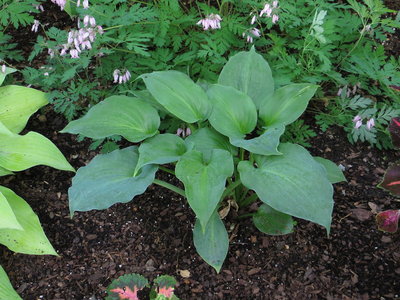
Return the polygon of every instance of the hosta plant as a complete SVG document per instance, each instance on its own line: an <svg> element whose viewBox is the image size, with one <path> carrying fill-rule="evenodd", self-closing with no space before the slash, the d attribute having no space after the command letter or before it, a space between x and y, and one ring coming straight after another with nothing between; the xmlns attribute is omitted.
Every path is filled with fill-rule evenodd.
<svg viewBox="0 0 400 300"><path fill-rule="evenodd" d="M129 299L127 300L139 300L138 293L140 291L144 288L149 286L149 282L146 278L139 274L128 274L121 276L115 280L111 283L107 290L108 295L105 300ZM177 283L174 277L167 275L163 275L154 279L153 285L150 291L150 300L179 300L179 298L174 294L174 290Z"/></svg>
<svg viewBox="0 0 400 300"><path fill-rule="evenodd" d="M344 180L343 175L335 164L322 158L314 157L304 148L295 144L279 142L287 124L293 123L303 112L319 86L301 83L276 88L269 65L253 48L247 52L241 52L231 58L224 67L216 84L197 84L183 73L175 71L152 72L141 76L148 90L137 94L141 97L113 96L92 107L85 116L68 124L63 131L98 139L118 134L131 142L140 144L95 157L88 165L79 169L69 190L70 212L105 209L118 202L124 203L141 194L153 183L166 187L185 197L196 216L193 234L194 244L201 257L209 264L219 271L227 254L229 241L228 234L220 217L219 210L225 201L243 207L259 199L263 203L252 217L256 227L267 234L289 234L293 228L292 216L308 220L324 226L329 233L333 203L333 193L332 182ZM173 134L159 131L161 111L179 120L185 129L185 139ZM184 190L154 177L158 169L174 174L184 184Z"/></svg>
<svg viewBox="0 0 400 300"><path fill-rule="evenodd" d="M25 126L30 116L41 107L48 103L45 93L33 89L20 86L9 85L0 87L0 176L12 175L15 171L21 171L37 165L47 165L61 170L74 171L72 167L53 143L42 135L35 132L29 132L23 135L19 134ZM0 185L0 242L11 250L19 253L30 254L46 254L57 255L42 229L38 218L26 201L20 197L7 187ZM0 299L20 299L11 286L4 271L0 266ZM0 84L3 82L5 75L14 71L10 69L5 72L0 72Z"/></svg>
<svg viewBox="0 0 400 300"><path fill-rule="evenodd" d="M393 195L400 196L400 163L395 163L388 168L384 176L383 180L378 186L387 190L393 194ZM379 229L386 232L395 233L398 229L398 224L400 217L400 209L395 210L388 210L378 213L376 217L376 221ZM394 119L393 117L389 126L389 130L392 140L393 146L400 149L400 117L395 117Z"/></svg>

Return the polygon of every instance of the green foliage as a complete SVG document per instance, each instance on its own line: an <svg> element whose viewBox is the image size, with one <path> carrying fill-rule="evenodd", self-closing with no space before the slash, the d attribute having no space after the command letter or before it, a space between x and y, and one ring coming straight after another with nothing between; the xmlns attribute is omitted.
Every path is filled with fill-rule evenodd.
<svg viewBox="0 0 400 300"><path fill-rule="evenodd" d="M194 245L202 258L219 272L228 251L229 241L227 231L217 211L225 198L231 199L243 208L258 199L271 207L272 211L258 213L254 220L263 232L282 233L292 232L287 221L293 216L311 221L324 226L329 233L333 205L331 180L337 182L344 178L336 165L316 161L302 146L288 143L278 144L286 124L293 123L304 111L317 86L310 84L293 84L275 89L273 79L263 75L272 73L269 68L259 69L260 77L267 80L265 89L272 92L272 97L253 99L242 90L253 91L246 86L252 77L251 72L241 72L244 60L250 69L255 69L260 62L254 50L242 52L228 61L222 74L229 84L240 83L241 90L220 84L204 84L207 88L207 94L187 76L176 71L159 71L142 76L148 90L156 101L145 102L126 97L122 98L139 105L133 109L126 105L113 105L107 100L92 107L86 116L67 125L63 132L90 134L101 131L101 137L119 133L129 140L128 135L118 131L120 127L134 134L139 125L131 127L129 122L130 116L143 115L150 105L175 116L184 124L183 128L191 128L192 135L185 139L166 133L152 136L159 125L151 129L152 135L130 141L137 142L143 140L139 148L133 146L96 157L86 166L79 169L69 190L69 196L71 215L75 211L86 211L94 209L104 209L118 202L125 202L142 193L152 183L166 187L185 197L197 217L193 233ZM154 177L158 167L173 174L184 184L184 190ZM267 220L271 216L284 216L285 222L273 222L272 228L266 228ZM175 171L158 165L167 164L175 166ZM122 116L121 107L124 111L124 118L114 118L115 114ZM260 65L269 66L265 60ZM259 112L255 103L259 103Z"/></svg>
<svg viewBox="0 0 400 300"><path fill-rule="evenodd" d="M37 165L48 165L62 170L75 171L53 143L43 136L35 132L29 132L23 136L18 134L25 126L30 116L38 109L48 103L44 93L30 88L9 85L0 88L0 176L12 175L14 171L21 171ZM6 187L0 186L0 243L6 246L13 251L28 254L44 254L57 255L42 229L38 218L27 202ZM0 266L0 295L2 299L19 299L10 285L2 268Z"/></svg>

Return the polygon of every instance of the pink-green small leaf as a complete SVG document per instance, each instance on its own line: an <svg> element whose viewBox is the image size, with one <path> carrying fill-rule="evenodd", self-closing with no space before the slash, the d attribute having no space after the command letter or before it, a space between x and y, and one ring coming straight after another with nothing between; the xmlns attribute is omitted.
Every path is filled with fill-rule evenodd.
<svg viewBox="0 0 400 300"><path fill-rule="evenodd" d="M389 126L389 130L393 145L398 148L400 148L400 117L394 117L396 118L392 118Z"/></svg>
<svg viewBox="0 0 400 300"><path fill-rule="evenodd" d="M379 184L379 187L383 188L389 191L393 194L399 196L400 196L400 164L396 163L388 168L384 176L384 177L383 181Z"/></svg>
<svg viewBox="0 0 400 300"><path fill-rule="evenodd" d="M400 217L400 210L389 210L378 213L376 217L376 221L378 226L378 229L387 232L391 233L395 233L396 232L398 228L398 224Z"/></svg>
<svg viewBox="0 0 400 300"><path fill-rule="evenodd" d="M120 277L112 282L107 289L108 295L105 300L115 300L119 299L138 300L137 292L141 290L148 285L148 280L141 275L137 274L127 274Z"/></svg>

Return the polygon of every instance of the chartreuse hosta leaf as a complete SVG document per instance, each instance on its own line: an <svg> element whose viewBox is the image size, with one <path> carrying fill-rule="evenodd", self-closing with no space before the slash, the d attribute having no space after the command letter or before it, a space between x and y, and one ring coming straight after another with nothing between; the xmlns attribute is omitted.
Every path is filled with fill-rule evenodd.
<svg viewBox="0 0 400 300"><path fill-rule="evenodd" d="M0 229L0 244L3 244L11 250L18 253L42 255L46 254L57 255L44 233L38 218L27 203L20 197L11 190L0 185L0 192L7 200L18 222L24 230L12 229L6 229L4 228Z"/></svg>
<svg viewBox="0 0 400 300"><path fill-rule="evenodd" d="M73 167L68 163L63 155L51 141L45 137L35 132L30 132L25 135L21 135L15 134L10 131L0 122L0 165L3 171L5 169L9 171L20 171L38 165L47 165L62 170L74 171Z"/></svg>
<svg viewBox="0 0 400 300"><path fill-rule="evenodd" d="M293 228L294 222L291 216L284 213L278 211L266 204L262 204L253 216L253 222L258 229L262 232L271 235L284 235L293 232Z"/></svg>
<svg viewBox="0 0 400 300"><path fill-rule="evenodd" d="M250 133L255 129L257 122L257 110L251 98L242 92L232 87L214 84L216 85L211 85L207 92L213 107L209 120L213 128L224 135L228 136L229 138L240 139L244 138L246 134Z"/></svg>
<svg viewBox="0 0 400 300"><path fill-rule="evenodd" d="M237 155L238 151L236 147L232 146L227 137L223 136L212 128L205 127L195 131L195 132L186 138L185 142L189 149L193 148L195 150L205 153L210 152L214 149L220 149L225 150L229 152L233 155Z"/></svg>
<svg viewBox="0 0 400 300"><path fill-rule="evenodd" d="M120 135L131 142L139 142L149 137L153 136L157 133L160 123L160 119L157 111L149 104L137 98L122 96L112 96L108 98L92 107L85 116L80 119L71 122L60 132L66 132L76 134L80 134L95 139L100 139L114 135Z"/></svg>
<svg viewBox="0 0 400 300"><path fill-rule="evenodd" d="M315 93L318 87L317 85L307 84L293 84L277 89L272 96L266 99L260 109L260 117L264 122L265 127L277 124L282 124L287 125L298 119L305 110L309 101Z"/></svg>
<svg viewBox="0 0 400 300"><path fill-rule="evenodd" d="M193 123L199 121L206 120L209 114L211 107L210 102L206 94L201 87L196 84L185 74L177 71L163 71L144 74L139 77L143 79L148 90L161 105L171 113L180 119L188 123Z"/></svg>
<svg viewBox="0 0 400 300"><path fill-rule="evenodd" d="M14 173L0 166L0 176L10 175Z"/></svg>
<svg viewBox="0 0 400 300"><path fill-rule="evenodd" d="M128 274L119 277L112 282L107 289L108 297L107 295L106 300L117 300L122 299L135 300L139 300L137 293L148 285L148 280L140 274Z"/></svg>
<svg viewBox="0 0 400 300"><path fill-rule="evenodd" d="M7 85L9 86L0 87L0 120L12 133L18 133L25 127L27 122L31 115L44 105L49 104L45 93L31 88L21 87L23 86Z"/></svg>
<svg viewBox="0 0 400 300"><path fill-rule="evenodd" d="M22 299L16 292L13 288L4 269L0 265L0 299L4 299L4 300L8 299L17 300L22 300Z"/></svg>
<svg viewBox="0 0 400 300"><path fill-rule="evenodd" d="M327 159L325 159L321 157L314 157L315 160L322 165L326 169L327 173L327 177L328 179L332 184L344 181L347 181L341 169L333 162Z"/></svg>
<svg viewBox="0 0 400 300"><path fill-rule="evenodd" d="M139 147L139 158L135 170L136 175L143 166L151 164L165 164L177 161L187 150L184 140L177 136L173 134L166 133L157 135L143 142Z"/></svg>
<svg viewBox="0 0 400 300"><path fill-rule="evenodd" d="M12 229L23 230L22 226L19 223L12 209L5 196L0 192L0 229Z"/></svg>
<svg viewBox="0 0 400 300"><path fill-rule="evenodd" d="M245 52L241 52L231 57L222 70L217 83L227 86L231 86L247 94L254 102L257 108L260 108L265 101L273 95L274 91L274 81L272 77L272 73L268 63L262 56L256 53L253 46L250 51Z"/></svg>
<svg viewBox="0 0 400 300"><path fill-rule="evenodd" d="M324 226L329 233L333 203L333 188L327 177L326 169L315 161L306 149L298 145L286 143L280 145L278 149L283 155L277 156L255 156L257 167L253 166L249 161L241 161L238 166L240 177L244 185L250 189L254 190L262 201L276 210L293 216L311 221Z"/></svg>
<svg viewBox="0 0 400 300"><path fill-rule="evenodd" d="M74 171L74 168L70 165L57 147L47 138L35 132L29 132L25 135L21 135L15 134L10 131L0 122L0 167L12 171L21 171L37 165L47 165L61 170Z"/></svg>
<svg viewBox="0 0 400 300"><path fill-rule="evenodd" d="M147 165L142 168L138 175L134 176L135 168L139 157L137 147L132 146L121 150L115 150L110 153L96 156L88 165L79 169L72 181L72 185L68 191L69 197L69 203L71 215L76 211L87 211L95 209L105 209L116 203L125 203L131 201L134 196L142 194L154 180L157 167L153 165Z"/></svg>
<svg viewBox="0 0 400 300"><path fill-rule="evenodd" d="M205 229L203 230L199 220L197 218L193 232L193 238L195 247L200 256L210 265L218 272L219 272L226 257L228 250L229 245L229 241L228 234L224 225L216 211L214 211Z"/></svg>
<svg viewBox="0 0 400 300"><path fill-rule="evenodd" d="M278 155L282 154L277 150L277 148L280 142L280 137L283 133L285 129L285 126L281 124L276 125L272 126L266 128L264 133L261 135L252 139L244 139L230 138L230 142L234 145L245 149L255 154L266 155Z"/></svg>
<svg viewBox="0 0 400 300"><path fill-rule="evenodd" d="M3 83L7 75L13 73L17 71L17 70L12 68L6 67L5 73L4 74L1 70L0 73L0 86Z"/></svg>
<svg viewBox="0 0 400 300"><path fill-rule="evenodd" d="M206 159L202 152L191 150L185 153L178 162L175 169L176 173L176 177L184 183L186 196L191 207L195 213L201 224L205 230L207 223L218 204L225 188L226 178L232 175L234 168L232 155L226 150L215 149L211 152L211 156Z"/></svg>

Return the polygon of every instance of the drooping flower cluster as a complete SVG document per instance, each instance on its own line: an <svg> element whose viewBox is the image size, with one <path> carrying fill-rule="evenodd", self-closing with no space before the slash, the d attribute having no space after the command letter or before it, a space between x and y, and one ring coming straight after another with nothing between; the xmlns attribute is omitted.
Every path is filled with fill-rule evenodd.
<svg viewBox="0 0 400 300"><path fill-rule="evenodd" d="M181 137L184 138L190 135L191 135L191 130L188 126L188 128L185 129L187 130L181 129L183 128L178 128L177 133L176 131L176 135Z"/></svg>
<svg viewBox="0 0 400 300"><path fill-rule="evenodd" d="M131 75L129 71L127 69L124 74L119 69L115 69L113 73L114 80L114 84L115 83L121 84L127 82L131 77Z"/></svg>
<svg viewBox="0 0 400 300"><path fill-rule="evenodd" d="M64 10L66 4L66 0L51 0L51 2L52 2L60 7L61 10Z"/></svg>
<svg viewBox="0 0 400 300"><path fill-rule="evenodd" d="M264 15L265 15L270 18L272 18L272 23L276 24L275 23L279 20L279 17L276 11L278 7L278 1L274 1L273 0L272 5L270 3L266 3L264 7L261 11L259 16L261 17Z"/></svg>
<svg viewBox="0 0 400 300"><path fill-rule="evenodd" d="M222 18L217 14L211 14L206 17L207 18L202 19L197 22L197 25L201 25L203 26L203 30L214 29L220 29L221 27L220 23L222 20Z"/></svg>
<svg viewBox="0 0 400 300"><path fill-rule="evenodd" d="M38 31L39 27L40 24L38 20L34 20L34 24L32 26L31 31L36 32Z"/></svg>
<svg viewBox="0 0 400 300"><path fill-rule="evenodd" d="M83 21L84 27L78 30L72 29L68 34L68 40L67 44L64 44L62 49L60 55L66 55L68 51L72 58L79 58L79 55L83 50L92 48L91 43L94 42L97 34L102 34L103 30L101 26L96 26L96 22L93 16L86 15ZM80 24L78 20L78 29Z"/></svg>
<svg viewBox="0 0 400 300"><path fill-rule="evenodd" d="M359 129L363 124L363 120L361 116L359 115L358 115L353 118L354 127L355 129ZM371 130L375 125L375 122L373 117L366 122L366 126L367 130Z"/></svg>
<svg viewBox="0 0 400 300"><path fill-rule="evenodd" d="M353 88L348 87L347 85L343 87L339 88L338 93L337 91L337 96L341 96L343 91L346 93L346 97L349 98L352 96L354 96L359 88L361 87L361 83L359 82L353 86Z"/></svg>
<svg viewBox="0 0 400 300"><path fill-rule="evenodd" d="M253 38L256 37L260 37L261 35L261 34L260 30L256 28L253 28L248 30L241 35L244 37L246 37L246 41L249 43L253 43Z"/></svg>

